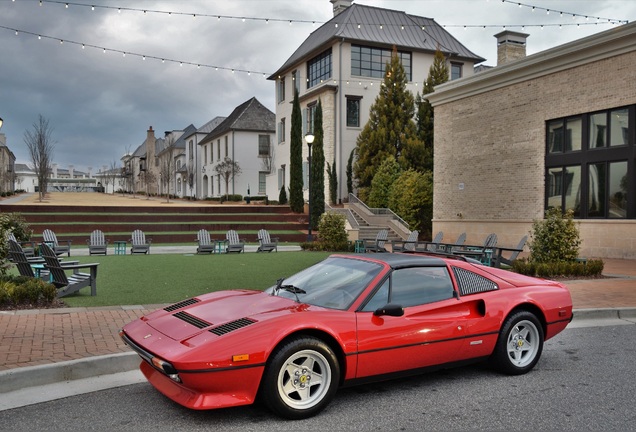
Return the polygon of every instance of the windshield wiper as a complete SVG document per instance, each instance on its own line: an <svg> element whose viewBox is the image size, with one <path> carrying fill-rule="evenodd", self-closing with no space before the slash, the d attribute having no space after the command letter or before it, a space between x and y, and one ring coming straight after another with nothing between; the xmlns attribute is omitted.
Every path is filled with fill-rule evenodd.
<svg viewBox="0 0 636 432"><path fill-rule="evenodd" d="M300 298L299 300L298 294L306 294L306 291L293 285L289 284L283 285L284 278L279 278L277 282L276 286L274 290L274 295L277 295L277 292L282 289L283 290L287 291L294 294L298 303L301 303Z"/></svg>

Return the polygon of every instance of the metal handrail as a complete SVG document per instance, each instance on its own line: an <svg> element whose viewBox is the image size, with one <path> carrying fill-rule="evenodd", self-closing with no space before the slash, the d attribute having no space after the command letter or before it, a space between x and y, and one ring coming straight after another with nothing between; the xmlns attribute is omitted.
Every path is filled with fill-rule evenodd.
<svg viewBox="0 0 636 432"><path fill-rule="evenodd" d="M349 223L353 229L359 229L359 224L357 220L353 214L350 209L340 208L335 208L331 207L328 203L325 203L325 210L328 211L334 212L340 214L344 214L344 215Z"/></svg>
<svg viewBox="0 0 636 432"><path fill-rule="evenodd" d="M386 208L370 208L356 196L350 192L349 197L349 203L356 203L361 205L365 208L371 213L377 215L384 215L391 216L392 219L397 221L407 229L405 230L410 230L409 224L396 214L390 209Z"/></svg>

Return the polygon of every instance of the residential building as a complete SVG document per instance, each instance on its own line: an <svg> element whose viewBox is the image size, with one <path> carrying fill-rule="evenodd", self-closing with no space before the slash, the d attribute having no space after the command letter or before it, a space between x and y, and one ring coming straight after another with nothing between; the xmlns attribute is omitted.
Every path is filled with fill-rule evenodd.
<svg viewBox="0 0 636 432"><path fill-rule="evenodd" d="M235 108L233 112L199 142L200 163L202 174L200 191L204 197L218 196L226 194L255 195L264 195L268 194L267 179L272 170L274 156L272 143L275 135L275 114L268 109L254 97ZM222 175L217 172L216 167L227 159L236 163L240 169L240 174L229 176L227 185Z"/></svg>
<svg viewBox="0 0 636 432"><path fill-rule="evenodd" d="M162 148L157 152L157 158L159 173L159 194L168 194L182 197L184 190L184 178L187 177L187 167L185 164L186 141L185 137L191 135L196 132L196 127L191 124L182 130L166 131L162 144ZM195 167L191 166L192 172L194 172Z"/></svg>
<svg viewBox="0 0 636 432"><path fill-rule="evenodd" d="M533 220L542 219L546 209L557 206L573 211L581 234L581 257L636 258L636 85L636 23L630 23L526 57L522 55L483 72L438 86L429 98L435 109L435 146L433 231L443 231L445 237L452 239L463 232L468 233L468 242L479 242L490 232L498 233L500 246L512 246L531 230ZM511 39L515 50L526 46L523 35L498 34L498 46L504 50Z"/></svg>
<svg viewBox="0 0 636 432"><path fill-rule="evenodd" d="M156 139L152 125L147 131L146 139L136 149L132 154L127 154L122 157L123 173L127 180L127 191L135 193L140 192L155 195L159 192L159 162L155 156L163 149L163 139Z"/></svg>
<svg viewBox="0 0 636 432"><path fill-rule="evenodd" d="M334 9L334 17L313 32L269 79L275 81L276 111L276 136L274 169L268 177L267 192L269 196L277 196L282 186L289 187L289 160L292 104L294 92L298 90L303 119L303 135L313 131L313 116L319 99L322 105L325 161L336 165L338 182L338 199L346 198L347 190L346 165L360 132L368 120L370 108L375 101L383 81L386 64L396 48L408 78L410 90L415 94L421 89L433 62L435 51L439 48L446 56L451 79L472 76L474 65L485 60L470 51L432 19L408 14L404 12L355 4L348 0L330 0ZM307 160L308 148L303 144L303 160ZM326 195L329 182L325 181Z"/></svg>
<svg viewBox="0 0 636 432"><path fill-rule="evenodd" d="M187 196L192 196L203 199L215 194L207 188L212 186L207 182L204 184L202 180L206 172L200 168L208 162L212 163L212 142L200 147L199 142L204 138L222 122L226 117L217 116L202 126L192 133L184 133L183 138L186 142L185 151L180 157L181 163L180 169L178 169L177 175L182 184L182 194L176 194L182 197ZM205 184L205 188L200 186Z"/></svg>
<svg viewBox="0 0 636 432"><path fill-rule="evenodd" d="M6 136L2 133L0 133L0 192L15 192L15 156L11 150L6 146Z"/></svg>

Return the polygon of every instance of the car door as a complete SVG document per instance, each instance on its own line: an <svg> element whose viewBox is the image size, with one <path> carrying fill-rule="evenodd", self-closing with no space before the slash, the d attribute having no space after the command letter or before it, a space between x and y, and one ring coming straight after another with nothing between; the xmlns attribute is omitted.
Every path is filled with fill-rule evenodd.
<svg viewBox="0 0 636 432"><path fill-rule="evenodd" d="M454 289L447 267L416 267L397 269L393 271L361 309L356 313L358 348L357 378L421 368L452 361L460 357L466 332L462 321L466 314L461 302L454 293ZM375 315L374 311L388 303L401 305L405 313L401 316Z"/></svg>

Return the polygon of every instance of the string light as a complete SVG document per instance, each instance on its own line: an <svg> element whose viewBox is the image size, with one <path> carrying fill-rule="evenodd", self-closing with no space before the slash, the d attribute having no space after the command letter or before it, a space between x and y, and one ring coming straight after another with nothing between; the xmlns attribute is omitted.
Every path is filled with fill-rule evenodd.
<svg viewBox="0 0 636 432"><path fill-rule="evenodd" d="M517 2L512 0L502 0L502 3L516 4L519 8L524 7L530 8L533 12L537 9L546 11L546 15L548 15L552 12L559 13L560 16L567 15L572 15L573 18L579 17L583 18L584 15L571 12L564 11L546 8L539 6ZM591 18L595 18L604 20L608 20L609 23L622 24L628 23L628 20L621 20L609 18L593 17Z"/></svg>

